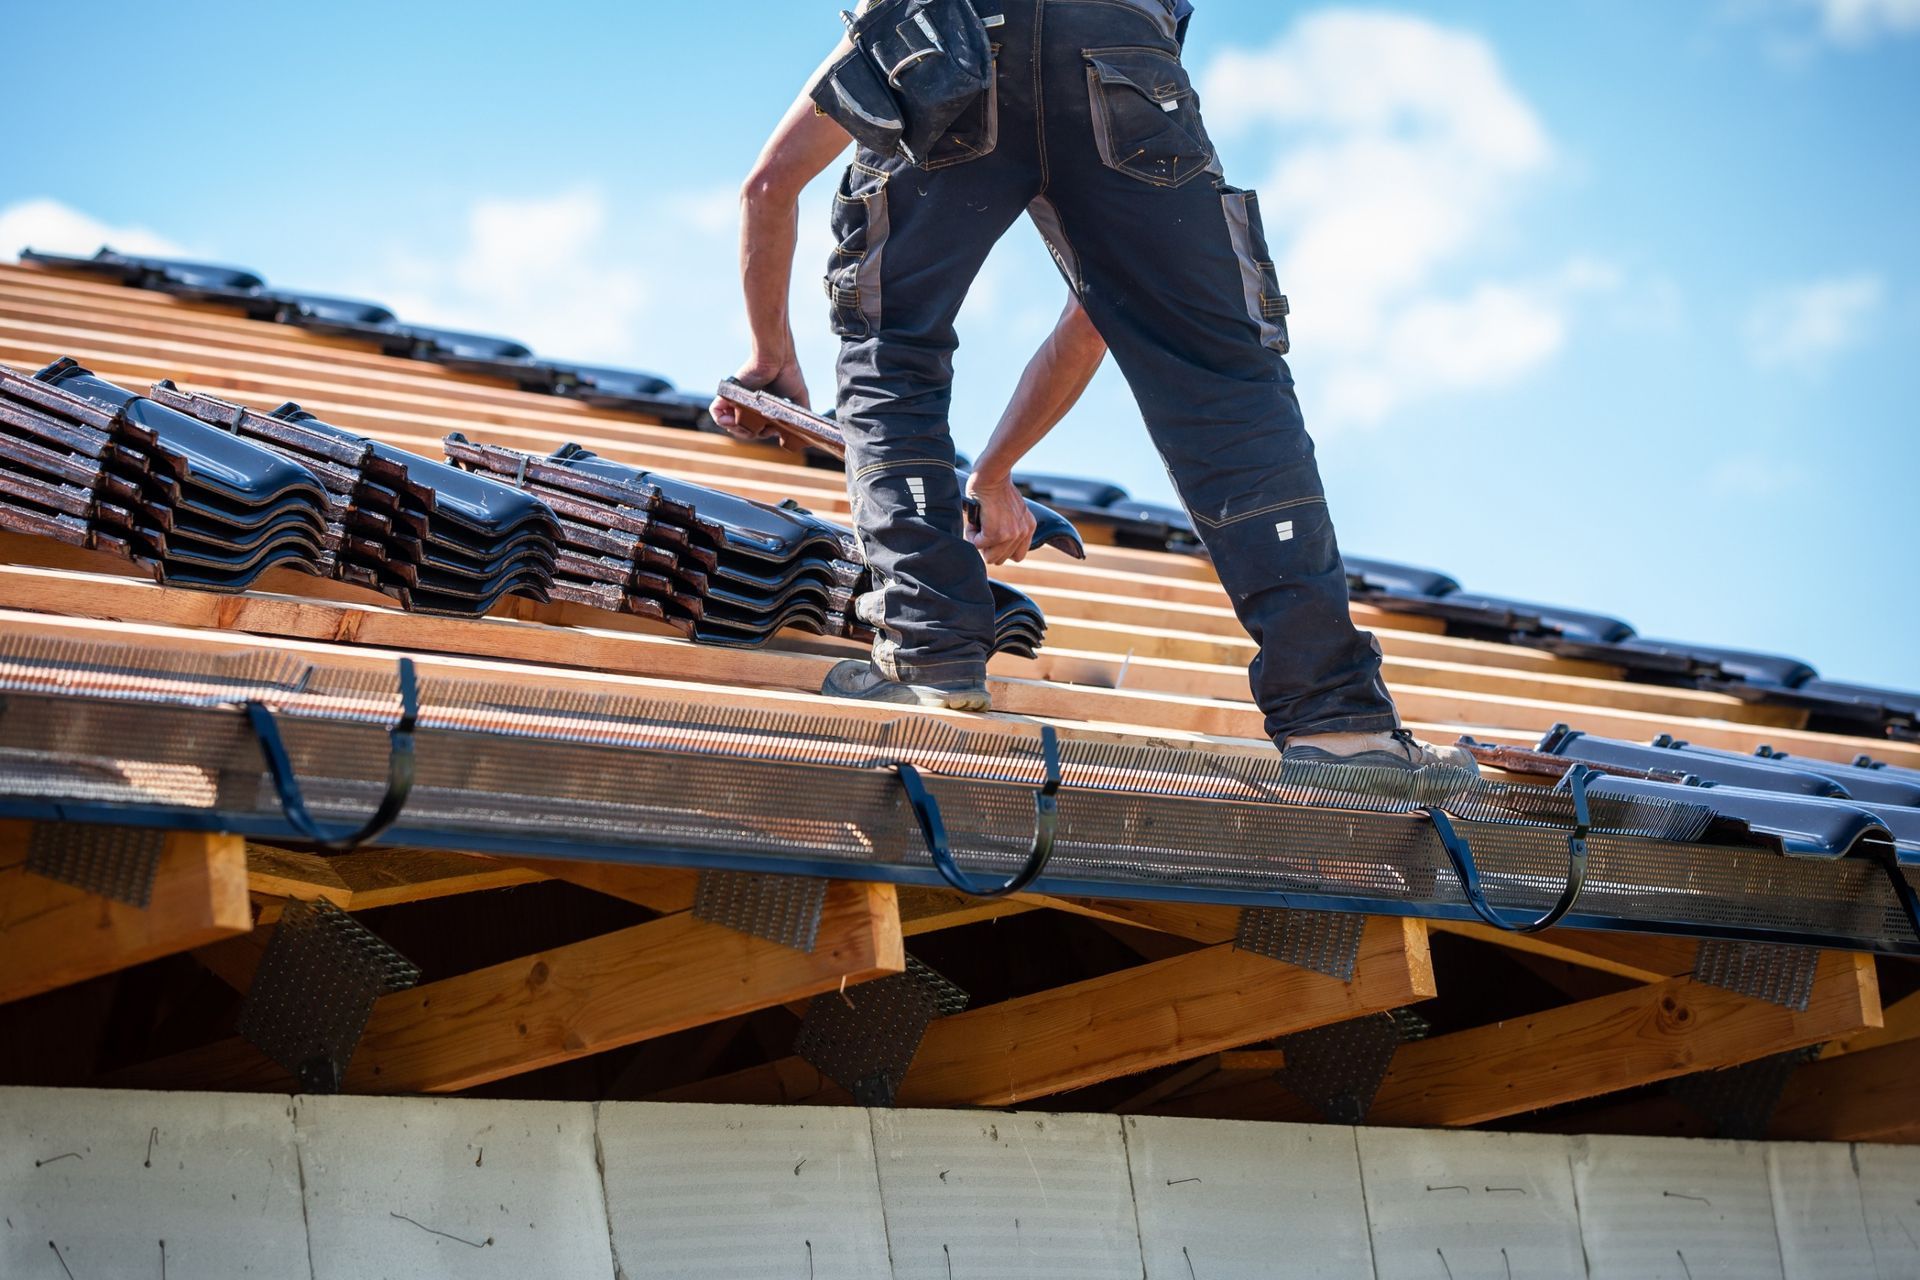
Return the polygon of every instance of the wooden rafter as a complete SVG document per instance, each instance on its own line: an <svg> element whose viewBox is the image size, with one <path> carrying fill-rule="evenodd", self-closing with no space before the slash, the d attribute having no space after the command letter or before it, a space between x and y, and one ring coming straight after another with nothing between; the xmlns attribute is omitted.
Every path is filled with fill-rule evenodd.
<svg viewBox="0 0 1920 1280"><path fill-rule="evenodd" d="M1803 1066L1790 1077L1773 1117L1772 1136L1785 1139L1920 1143L1920 1038L1910 1037L1831 1057Z"/></svg>
<svg viewBox="0 0 1920 1280"><path fill-rule="evenodd" d="M147 908L131 906L31 873L25 866L31 823L0 821L0 1003L20 999L249 931L252 925L243 846L239 838L190 832L168 835Z"/></svg>
<svg viewBox="0 0 1920 1280"><path fill-rule="evenodd" d="M1871 957L1831 951L1821 956L1808 1008L1804 1013L1680 978L1554 1008L1532 1016L1405 1044L1396 1053L1367 1118L1370 1124L1413 1127L1474 1125L1703 1071L1727 1067L1835 1038L1880 1023L1878 988ZM1166 1114L1232 1115L1260 1119L1312 1119L1313 1114L1275 1082L1259 1081L1155 1108Z"/></svg>
<svg viewBox="0 0 1920 1280"><path fill-rule="evenodd" d="M388 847L326 857L256 844L247 845L248 882L254 894L303 901L325 900L345 911L360 911L485 890L537 882L547 877L539 871L480 857L442 851Z"/></svg>
<svg viewBox="0 0 1920 1280"><path fill-rule="evenodd" d="M814 952L807 954L679 914L396 993L377 1002L344 1083L348 1092L442 1093L466 1088L898 972L905 966L893 888L842 882L830 887ZM114 1083L171 1087L266 1089L285 1087L285 1075L242 1042L228 1041L121 1073Z"/></svg>
<svg viewBox="0 0 1920 1280"><path fill-rule="evenodd" d="M1643 934L1557 929L1538 934L1523 934L1498 930L1483 924L1451 920L1431 922L1432 929L1517 951L1645 983L1659 982L1692 972L1699 945L1697 940Z"/></svg>
<svg viewBox="0 0 1920 1280"><path fill-rule="evenodd" d="M1418 921L1375 919L1368 924L1351 984L1220 945L936 1020L929 1028L898 1095L901 1106L1010 1105L1368 1013L1401 1007L1436 993L1424 928ZM675 1091L667 1096L679 1100L824 1103L848 1101L846 1093L798 1060L784 1060Z"/></svg>

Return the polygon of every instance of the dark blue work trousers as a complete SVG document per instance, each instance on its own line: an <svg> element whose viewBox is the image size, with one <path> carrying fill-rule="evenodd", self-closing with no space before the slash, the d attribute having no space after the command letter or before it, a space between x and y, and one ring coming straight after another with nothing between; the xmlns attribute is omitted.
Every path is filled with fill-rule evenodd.
<svg viewBox="0 0 1920 1280"><path fill-rule="evenodd" d="M1350 621L1344 568L1287 362L1286 312L1253 193L1225 184L1179 52L1171 0L1001 0L1004 21L993 26L995 85L918 164L862 150L847 170L834 202L835 247L826 280L840 349L838 415L849 441L848 474L853 510L880 595L861 611L881 623L874 661L889 678L930 684L983 678L993 634L993 606L983 562L965 538L949 421L956 314L992 246L1024 212L1033 220L1127 379L1155 444L1257 652L1250 686L1275 742L1303 733L1391 730L1399 722L1381 678L1379 645Z"/></svg>

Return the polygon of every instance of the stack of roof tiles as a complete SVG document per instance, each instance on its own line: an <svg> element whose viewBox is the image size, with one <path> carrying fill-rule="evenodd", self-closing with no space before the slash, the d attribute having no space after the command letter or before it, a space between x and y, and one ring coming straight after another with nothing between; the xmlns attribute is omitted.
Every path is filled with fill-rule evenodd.
<svg viewBox="0 0 1920 1280"><path fill-rule="evenodd" d="M556 458L543 458L496 446L473 444L456 432L443 443L448 457L459 466L494 475L540 499L556 513L560 529L552 598L663 621L692 637L704 613L711 575L716 571L726 532L713 522L701 519L691 506L667 498L658 487L601 475Z"/></svg>
<svg viewBox="0 0 1920 1280"><path fill-rule="evenodd" d="M544 458L503 447L475 444L456 432L443 443L450 460L509 482L550 503L561 516L561 545L554 597L665 621L701 642L748 647L764 644L781 628L866 639L873 634L852 612L855 599L871 582L854 532L788 503L777 507L598 456L577 444L567 444ZM1045 618L1030 598L996 581L996 651L1032 656L1044 640Z"/></svg>
<svg viewBox="0 0 1920 1280"><path fill-rule="evenodd" d="M554 577L559 524L545 504L513 488L354 434L288 403L265 414L203 394L184 394L168 382L154 387L155 399L207 424L223 428L307 467L326 485L342 531L333 577L378 589L415 611L456 615L481 615L508 594L546 600Z"/></svg>
<svg viewBox="0 0 1920 1280"><path fill-rule="evenodd" d="M217 590L241 590L270 567L286 566L317 574L331 573L343 532L329 517L328 495L308 469L97 377L71 360L61 359L28 378L0 368L0 432L4 432L5 504L0 520L6 527L125 556L162 579Z"/></svg>

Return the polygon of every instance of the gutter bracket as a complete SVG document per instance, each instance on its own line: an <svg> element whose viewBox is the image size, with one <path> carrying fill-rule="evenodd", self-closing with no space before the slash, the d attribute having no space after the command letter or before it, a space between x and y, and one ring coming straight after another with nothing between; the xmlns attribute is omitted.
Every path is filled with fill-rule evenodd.
<svg viewBox="0 0 1920 1280"><path fill-rule="evenodd" d="M359 828L343 832L328 832L317 823L308 809L274 715L266 704L256 700L245 703L245 710L260 747L286 819L302 836L326 853L347 853L382 833L396 821L411 794L415 776L414 734L419 714L418 682L412 659L403 657L397 665L402 716L391 730L387 788L376 810Z"/></svg>
<svg viewBox="0 0 1920 1280"><path fill-rule="evenodd" d="M1567 883L1557 902L1543 914L1531 920L1515 923L1487 902L1469 842L1459 834L1448 815L1439 806L1426 806L1420 810L1432 823L1469 906L1486 923L1505 932L1531 935L1553 927L1573 909L1584 889L1588 871L1591 820L1586 783L1597 773L1583 764L1575 764L1564 778L1575 809L1575 825L1567 837Z"/></svg>
<svg viewBox="0 0 1920 1280"><path fill-rule="evenodd" d="M978 898L1002 898L1021 892L1041 876L1052 856L1057 827L1057 794L1062 783L1057 736L1052 726L1043 726L1041 740L1046 780L1034 794L1035 832L1030 852L1020 870L998 885L979 883L962 871L955 860L937 801L914 765L901 761L893 765L923 833L937 872L955 889Z"/></svg>

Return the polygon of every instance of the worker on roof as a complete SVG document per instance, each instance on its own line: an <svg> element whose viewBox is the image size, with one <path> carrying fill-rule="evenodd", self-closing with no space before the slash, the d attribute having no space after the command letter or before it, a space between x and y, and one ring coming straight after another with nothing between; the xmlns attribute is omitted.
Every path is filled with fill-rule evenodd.
<svg viewBox="0 0 1920 1280"><path fill-rule="evenodd" d="M857 610L878 632L871 659L839 663L825 681L827 695L984 711L995 615L985 564L1023 555L1032 521L1010 478L1014 465L1074 403L1110 346L1240 620L1258 646L1250 681L1269 734L1291 759L1474 770L1465 750L1431 748L1403 730L1381 675L1380 647L1350 620L1346 576L1289 368L1287 316L1253 192L1227 185L1181 58L1186 0L870 0L769 140L744 188L741 266L754 349L737 380L807 403L787 310L801 188L858 140L834 200L827 291L839 349L837 419L847 438L850 503L876 587ZM1024 211L1042 234L1073 296L967 481L981 517L969 540L948 420L957 312L991 248ZM754 434L728 402L714 402L715 421L742 436Z"/></svg>

